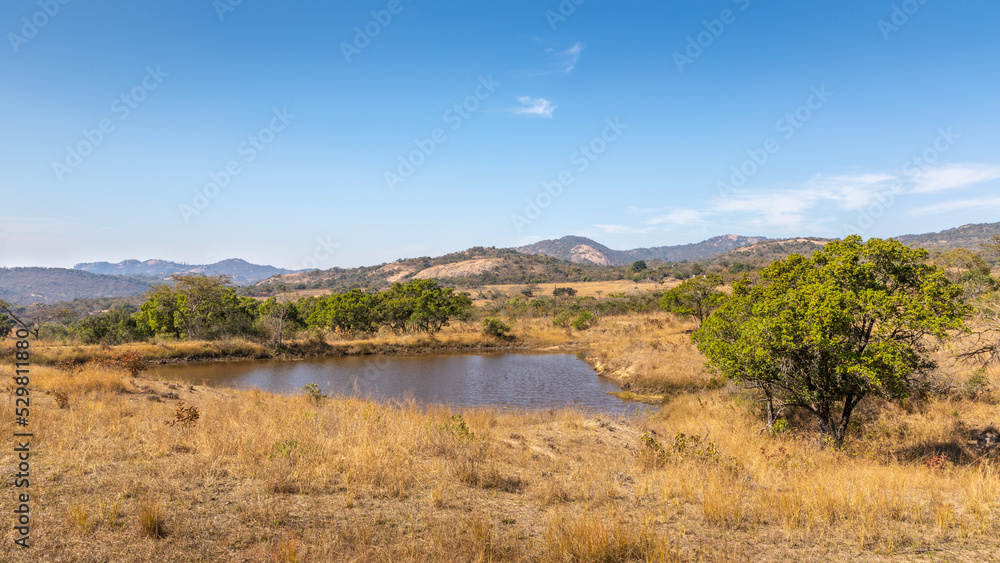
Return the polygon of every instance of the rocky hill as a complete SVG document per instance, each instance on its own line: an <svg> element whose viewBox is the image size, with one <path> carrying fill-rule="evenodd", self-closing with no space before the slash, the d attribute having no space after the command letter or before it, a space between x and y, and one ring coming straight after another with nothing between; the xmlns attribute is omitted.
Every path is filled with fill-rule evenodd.
<svg viewBox="0 0 1000 563"><path fill-rule="evenodd" d="M993 235L1000 235L1000 222L983 224L969 224L935 233L903 235L895 238L901 242L913 247L921 247L930 251L945 250L962 247L979 252L981 249L980 245L988 241Z"/></svg>
<svg viewBox="0 0 1000 563"><path fill-rule="evenodd" d="M83 298L110 297L129 297L138 295L146 291L154 284L155 280L132 277L101 275L73 269L28 267L26 268L0 268L0 298L21 305L27 305L38 302L49 304Z"/></svg>
<svg viewBox="0 0 1000 563"><path fill-rule="evenodd" d="M733 249L755 244L767 240L766 238L731 234L714 237L697 243L681 245L631 249L622 251L611 249L586 237L568 236L555 240L547 240L514 249L522 253L545 255L576 263L590 263L609 266L624 266L638 260L672 262L702 260L724 254Z"/></svg>
<svg viewBox="0 0 1000 563"><path fill-rule="evenodd" d="M106 262L85 263L75 264L74 269L97 274L123 276L140 276L164 279L175 274L195 274L216 275L223 274L231 276L235 284L248 285L278 275L294 273L295 271L264 265L256 265L241 259L229 259L206 265L190 265L153 259L144 261L134 260L127 260L114 264Z"/></svg>
<svg viewBox="0 0 1000 563"><path fill-rule="evenodd" d="M427 257L404 259L376 266L345 269L337 268L278 276L257 283L250 290L256 294L267 294L286 289L303 289L326 288L340 290L357 288L378 289L388 287L393 283L416 279L432 278L463 287L473 287L489 284L530 283L548 283L587 280L607 280L620 278L623 268L602 266L588 262L574 263L546 256L521 253L513 249L476 247L435 258Z"/></svg>

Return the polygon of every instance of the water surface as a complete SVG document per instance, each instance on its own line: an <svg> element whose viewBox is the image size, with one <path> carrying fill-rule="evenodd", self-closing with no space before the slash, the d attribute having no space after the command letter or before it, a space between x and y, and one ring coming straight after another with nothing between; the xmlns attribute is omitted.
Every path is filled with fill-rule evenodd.
<svg viewBox="0 0 1000 563"><path fill-rule="evenodd" d="M619 390L612 381L598 376L592 368L576 356L567 354L497 353L493 354L459 354L408 356L351 356L335 358L317 358L298 361L242 361L165 365L152 368L153 374L166 379L231 388L257 388L282 393L298 393L307 383L317 383L326 394L360 395L383 399L412 397L420 401L458 406L504 406L529 409L572 406L609 413L624 414L649 410L650 406L621 400L606 393Z"/></svg>

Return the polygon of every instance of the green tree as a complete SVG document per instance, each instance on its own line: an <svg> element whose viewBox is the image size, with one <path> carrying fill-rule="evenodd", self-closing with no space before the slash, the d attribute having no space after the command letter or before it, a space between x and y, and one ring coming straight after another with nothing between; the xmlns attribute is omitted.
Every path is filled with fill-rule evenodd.
<svg viewBox="0 0 1000 563"><path fill-rule="evenodd" d="M966 298L974 298L997 289L997 280L992 277L990 268L979 254L964 248L956 248L943 253L936 259L936 263L942 267L949 280L962 286Z"/></svg>
<svg viewBox="0 0 1000 563"><path fill-rule="evenodd" d="M108 311L88 316L76 323L76 335L86 343L94 344L101 343L115 345L123 343L143 340L149 335L143 333L134 317L135 307L131 306L120 308L115 308Z"/></svg>
<svg viewBox="0 0 1000 563"><path fill-rule="evenodd" d="M632 263L629 268L629 272L636 274L643 271L647 269L647 263L643 260L637 260Z"/></svg>
<svg viewBox="0 0 1000 563"><path fill-rule="evenodd" d="M379 307L380 321L398 332L406 330L435 333L448 324L451 319L468 317L472 306L471 297L464 293L456 293L453 288L443 287L434 279L418 279L405 284L396 283L388 290L379 295Z"/></svg>
<svg viewBox="0 0 1000 563"><path fill-rule="evenodd" d="M294 303L287 301L280 301L272 297L260 304L257 325L262 332L271 338L275 346L281 346L284 336L292 330L301 326L298 315L298 309Z"/></svg>
<svg viewBox="0 0 1000 563"><path fill-rule="evenodd" d="M0 311L0 340L7 338L11 333L16 325L15 321L8 316L4 313Z"/></svg>
<svg viewBox="0 0 1000 563"><path fill-rule="evenodd" d="M691 278L665 293L660 302L661 308L672 313L695 318L701 323L725 300L725 294L717 289L724 282L719 274L707 274L707 275Z"/></svg>
<svg viewBox="0 0 1000 563"><path fill-rule="evenodd" d="M786 408L803 408L818 418L820 431L837 445L842 444L854 408L868 395L898 400L909 395L915 381L936 365L928 356L929 338L946 339L950 330L965 329L964 318L970 310L963 300L961 288L951 283L940 268L926 263L927 251L911 249L895 240L870 239L866 244L856 234L842 241L832 241L810 259L796 254L772 264L762 271L758 282L746 278L734 285L733 295L694 332L693 339L708 361L710 369L734 381L760 389L767 400L770 424Z"/></svg>
<svg viewBox="0 0 1000 563"><path fill-rule="evenodd" d="M366 334L376 332L382 323L380 312L380 296L368 294L356 289L345 293L334 294L317 299L316 304L309 315L307 323L311 326L320 326L343 333L357 332Z"/></svg>
<svg viewBox="0 0 1000 563"><path fill-rule="evenodd" d="M499 319L491 317L483 319L482 330L484 335L493 337L502 340L508 340L512 339L511 331L511 327Z"/></svg>
<svg viewBox="0 0 1000 563"><path fill-rule="evenodd" d="M26 307L19 307L7 301L0 299L0 322L6 322L8 326L19 326L38 338L42 327L49 323L56 321L65 321L73 315L72 311L65 307L54 307L41 303L35 303Z"/></svg>
<svg viewBox="0 0 1000 563"><path fill-rule="evenodd" d="M226 335L249 334L253 332L252 326L260 303L253 299L239 296L230 284L231 278L226 275L209 276L194 274L172 275L173 285L159 285L148 291L136 319L142 329L146 329L155 334L164 334L192 339L208 339Z"/></svg>

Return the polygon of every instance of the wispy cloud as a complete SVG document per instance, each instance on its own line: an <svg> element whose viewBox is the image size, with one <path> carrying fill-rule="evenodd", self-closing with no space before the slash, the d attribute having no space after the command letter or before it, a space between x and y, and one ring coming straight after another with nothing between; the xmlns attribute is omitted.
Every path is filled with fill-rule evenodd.
<svg viewBox="0 0 1000 563"><path fill-rule="evenodd" d="M1000 166L980 164L954 164L931 169L923 172L916 171L911 175L915 182L911 192L916 193L929 193L947 190L959 189L987 181L1000 179Z"/></svg>
<svg viewBox="0 0 1000 563"><path fill-rule="evenodd" d="M706 219L712 214L708 212L689 209L675 209L647 220L644 223L648 225L661 225L666 224L671 225L688 226L706 223Z"/></svg>
<svg viewBox="0 0 1000 563"><path fill-rule="evenodd" d="M970 209L993 209L1000 208L1000 197L991 197L987 198L969 199L959 201L945 202L927 206L919 207L911 210L910 214L915 216L939 214Z"/></svg>
<svg viewBox="0 0 1000 563"><path fill-rule="evenodd" d="M524 107L518 107L513 109L514 114L529 115L534 115L550 119L557 106L550 101L544 98L534 98L527 96L518 97L518 101Z"/></svg>
<svg viewBox="0 0 1000 563"><path fill-rule="evenodd" d="M852 217L877 205L880 214L895 202L900 206L897 211L915 216L929 215L969 210L1000 209L1000 197L981 193L957 200L953 197L942 201L941 192L971 188L985 182L1000 180L1000 165L982 164L949 164L913 173L904 170L896 173L875 172L847 175L817 175L793 187L777 189L745 189L707 200L702 208L644 208L630 207L625 211L636 216L635 225L595 225L600 229L611 234L661 232L680 227L703 226L711 221L748 228L759 227L778 231L829 234L842 220L841 215Z"/></svg>
<svg viewBox="0 0 1000 563"><path fill-rule="evenodd" d="M565 57L563 73L571 73L575 68L579 60L584 47L580 42L578 42L565 51L560 54Z"/></svg>

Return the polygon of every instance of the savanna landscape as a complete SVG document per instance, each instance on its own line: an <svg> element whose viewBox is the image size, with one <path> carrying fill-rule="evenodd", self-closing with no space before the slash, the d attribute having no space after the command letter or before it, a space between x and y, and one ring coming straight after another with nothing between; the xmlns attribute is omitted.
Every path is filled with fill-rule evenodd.
<svg viewBox="0 0 1000 563"><path fill-rule="evenodd" d="M769 277L800 258L796 254L740 279L720 269L683 280L648 279L649 268L635 265L641 280L567 283L551 291L537 284L491 285L463 294L430 280L401 284L381 293L349 292L285 300L243 297L222 278L182 277L153 289L136 313L107 312L47 329L53 337L32 342L33 484L37 539L32 556L48 560L495 561L953 560L980 561L993 559L1000 522L997 368L983 344L996 345L995 282L981 254L962 249L933 257L890 244L877 253L921 270L926 280L895 296L914 300L934 278L940 292L924 296L950 308L955 323L932 326L911 345L931 362L896 363L858 382L866 393L839 435L806 407L785 405L775 413L765 399L793 402L796 396L745 376L718 368L727 360L705 346L708 330L749 287L766 288L779 282ZM313 384L292 395L159 380L148 371L156 363L351 355L432 354L490 350L578 353L601 375L619 383L621 399L646 402L645 414L628 416L565 408L461 407L327 393ZM858 252L875 246L854 241L827 248L831 257L847 252L854 265L877 261ZM876 307L840 270L838 291ZM16 338L3 340L5 380L12 381ZM738 354L779 354L777 343ZM859 269L856 283L870 283L876 274ZM0 464L11 472L16 460L6 451ZM849 338L831 323L826 338ZM803 313L807 303L799 298L789 313ZM13 419L5 418L4 433L16 432ZM255 320L237 318L255 306ZM816 255L809 270L829 259Z"/></svg>
<svg viewBox="0 0 1000 563"><path fill-rule="evenodd" d="M305 563L1000 562L1000 114L997 110L1000 4L994 1L858 0L807 2L788 0L301 1L183 0L168 2L8 0L0 4L0 125L0 563Z"/></svg>

